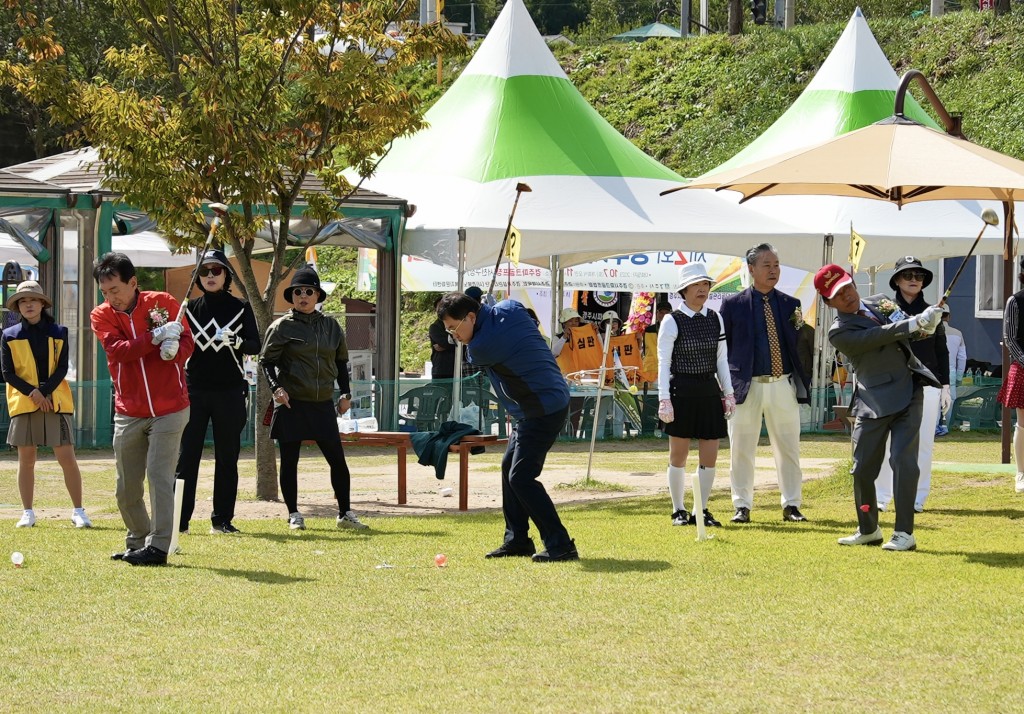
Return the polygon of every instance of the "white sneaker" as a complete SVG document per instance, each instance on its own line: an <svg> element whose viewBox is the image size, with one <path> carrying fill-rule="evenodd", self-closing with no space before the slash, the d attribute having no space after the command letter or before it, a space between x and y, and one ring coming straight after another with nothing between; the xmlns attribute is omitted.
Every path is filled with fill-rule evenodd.
<svg viewBox="0 0 1024 714"><path fill-rule="evenodd" d="M76 528L92 528L92 523L85 511L84 508L75 508L71 516L71 520Z"/></svg>
<svg viewBox="0 0 1024 714"><path fill-rule="evenodd" d="M900 531L895 531L892 536L890 541L882 546L883 549L893 551L911 551L916 550L916 541L913 535Z"/></svg>
<svg viewBox="0 0 1024 714"><path fill-rule="evenodd" d="M1017 472L1015 479L1015 489L1016 493L1024 493L1024 472Z"/></svg>
<svg viewBox="0 0 1024 714"><path fill-rule="evenodd" d="M881 545L884 539L880 526L874 533L866 535L862 534L859 530L851 536L840 538L836 541L841 545Z"/></svg>
<svg viewBox="0 0 1024 714"><path fill-rule="evenodd" d="M344 515L338 517L336 523L338 528L345 528L361 530L370 528L366 524L362 523L353 511L349 510Z"/></svg>
<svg viewBox="0 0 1024 714"><path fill-rule="evenodd" d="M36 522L36 517L33 509L25 509L21 518L16 525L17 528L28 527L33 527Z"/></svg>
<svg viewBox="0 0 1024 714"><path fill-rule="evenodd" d="M289 514L288 524L290 529L295 530L305 530L305 524L303 516L298 512L294 512Z"/></svg>

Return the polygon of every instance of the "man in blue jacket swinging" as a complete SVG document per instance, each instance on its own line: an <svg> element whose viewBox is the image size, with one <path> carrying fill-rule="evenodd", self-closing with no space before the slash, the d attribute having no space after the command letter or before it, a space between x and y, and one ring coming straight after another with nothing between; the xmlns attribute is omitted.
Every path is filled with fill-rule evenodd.
<svg viewBox="0 0 1024 714"><path fill-rule="evenodd" d="M516 420L502 463L502 483L503 511L506 525L504 543L485 557L531 556L535 562L578 560L578 552L542 483L538 481L548 452L564 426L568 414L569 394L567 385L546 343L523 305L516 301L504 300L493 306L483 305L463 293L453 292L444 296L438 304L437 314L449 335L467 347L470 362L487 372L497 397ZM538 553L528 532L530 518L534 521L546 549Z"/></svg>

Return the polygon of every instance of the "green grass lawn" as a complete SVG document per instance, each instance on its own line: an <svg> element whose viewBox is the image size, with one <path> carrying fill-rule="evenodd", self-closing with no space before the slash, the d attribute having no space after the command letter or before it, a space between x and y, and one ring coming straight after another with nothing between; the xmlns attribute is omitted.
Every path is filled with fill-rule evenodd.
<svg viewBox="0 0 1024 714"><path fill-rule="evenodd" d="M35 528L15 530L12 521L0 524L0 607L4 621L0 698L4 710L52 710L59 707L145 711L267 710L500 711L1020 711L1024 708L1024 607L1024 497L1015 495L1006 466L966 473L938 470L928 511L917 519L918 552L893 554L876 548L840 548L834 540L856 529L848 476L838 474L805 485L806 525L777 521L777 491L759 492L754 524L716 529L713 541L696 543L694 529L670 527L664 498L634 498L565 508L561 513L583 556L578 563L540 565L521 559L486 561L481 555L501 541L501 514L372 518L369 534L336 531L331 520L309 519L306 533L288 533L280 519L239 522L241 537L188 535L184 553L165 568L134 568L107 560L124 536L119 519L100 519L92 530L76 531L69 522L49 520ZM998 464L995 438L966 434L937 444L936 462ZM631 471L665 468L665 442L648 442L645 448L612 445L594 460L623 460ZM805 439L805 456L845 458L849 445L841 437ZM40 490L39 504L63 505L60 479ZM111 490L110 474L89 473L86 492ZM12 473L0 486L0 502L17 502ZM710 506L717 514L731 511L727 491L718 491ZM26 567L15 570L6 559L15 548L26 555ZM578 446L564 444L551 458L571 456ZM435 553L448 555L448 568L433 567ZM881 514L885 535L891 532L893 513Z"/></svg>

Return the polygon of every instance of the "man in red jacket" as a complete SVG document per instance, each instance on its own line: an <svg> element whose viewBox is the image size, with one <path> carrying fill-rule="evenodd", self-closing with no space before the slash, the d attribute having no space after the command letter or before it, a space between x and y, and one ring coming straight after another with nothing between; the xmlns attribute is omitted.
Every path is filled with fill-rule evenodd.
<svg viewBox="0 0 1024 714"><path fill-rule="evenodd" d="M122 253L106 253L95 262L93 274L105 301L91 312L91 326L106 353L114 390L115 408L113 444L117 472L116 499L127 530L126 550L111 557L135 565L165 565L173 530L174 475L182 433L189 419L189 402L183 366L193 351L193 341L189 328L176 321L180 305L168 292L139 291L133 263ZM148 475L152 512L152 520L144 502L144 483Z"/></svg>

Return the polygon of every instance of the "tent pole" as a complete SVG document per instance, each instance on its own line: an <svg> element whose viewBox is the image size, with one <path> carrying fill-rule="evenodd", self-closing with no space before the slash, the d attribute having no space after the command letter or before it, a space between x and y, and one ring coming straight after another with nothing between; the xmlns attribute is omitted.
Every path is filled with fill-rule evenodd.
<svg viewBox="0 0 1024 714"><path fill-rule="evenodd" d="M825 315L827 307L816 292L816 334L818 366L815 376L817 384L812 385L812 423L815 429L821 430L825 422L825 405L826 401L825 390L828 383L827 375L828 369L827 350L827 326L825 322ZM830 233L824 236L823 241L822 266L832 263L834 236Z"/></svg>

